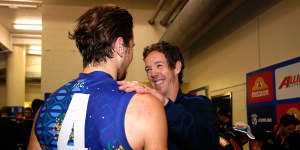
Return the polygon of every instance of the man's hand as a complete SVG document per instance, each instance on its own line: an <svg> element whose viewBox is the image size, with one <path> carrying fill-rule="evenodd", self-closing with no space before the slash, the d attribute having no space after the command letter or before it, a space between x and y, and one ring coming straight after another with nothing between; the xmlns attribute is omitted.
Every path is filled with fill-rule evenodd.
<svg viewBox="0 0 300 150"><path fill-rule="evenodd" d="M169 99L161 94L157 91L154 89L150 88L146 86L133 81L117 81L117 84L121 85L119 86L119 90L122 90L126 92L132 92L134 91L139 94L151 94L157 98L165 105L168 103Z"/></svg>
<svg viewBox="0 0 300 150"><path fill-rule="evenodd" d="M122 90L128 93L128 92L132 92L135 91L137 93L141 94L150 93L151 88L150 88L146 86L133 81L117 81L117 84L121 85L119 86L119 90Z"/></svg>

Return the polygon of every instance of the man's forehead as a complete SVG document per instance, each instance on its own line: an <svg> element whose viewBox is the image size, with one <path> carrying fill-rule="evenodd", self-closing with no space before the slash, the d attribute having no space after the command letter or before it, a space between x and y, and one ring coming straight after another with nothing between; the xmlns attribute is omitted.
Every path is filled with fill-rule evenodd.
<svg viewBox="0 0 300 150"><path fill-rule="evenodd" d="M164 63L164 61L160 60L154 60L156 61L152 61L151 64L148 64L146 61L146 67L148 67L153 64L155 65L158 64Z"/></svg>
<svg viewBox="0 0 300 150"><path fill-rule="evenodd" d="M150 57L152 57L153 60L153 58L160 59L166 59L165 55L163 55L165 54L159 51L155 50L151 52L147 55L146 59Z"/></svg>
<svg viewBox="0 0 300 150"><path fill-rule="evenodd" d="M167 63L167 62L166 58L160 55L154 55L156 56L152 55L151 57L147 57L149 58L145 60L145 63L151 65L149 64L154 64L154 65L162 63Z"/></svg>

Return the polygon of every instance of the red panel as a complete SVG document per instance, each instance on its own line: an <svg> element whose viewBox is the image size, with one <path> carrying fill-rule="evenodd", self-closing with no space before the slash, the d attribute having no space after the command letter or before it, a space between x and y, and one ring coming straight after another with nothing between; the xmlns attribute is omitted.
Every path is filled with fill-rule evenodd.
<svg viewBox="0 0 300 150"><path fill-rule="evenodd" d="M300 120L300 102L296 103L292 103L284 104L279 104L275 107L277 107L277 122L279 122L281 117L286 114L288 113L289 114L293 114L298 118L296 119Z"/></svg>
<svg viewBox="0 0 300 150"><path fill-rule="evenodd" d="M260 73L250 77L248 77L248 103L252 103L268 101L272 101L274 97L273 82L273 71L268 71L266 72Z"/></svg>

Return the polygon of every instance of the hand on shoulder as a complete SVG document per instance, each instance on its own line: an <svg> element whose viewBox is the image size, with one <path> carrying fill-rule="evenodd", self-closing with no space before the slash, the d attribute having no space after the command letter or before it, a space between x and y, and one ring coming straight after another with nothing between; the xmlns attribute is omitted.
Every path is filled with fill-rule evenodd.
<svg viewBox="0 0 300 150"><path fill-rule="evenodd" d="M164 106L168 103L169 99L161 94L156 90L152 88L146 86L133 81L117 81L117 82L120 86L119 85L119 90L122 90L126 92L132 92L134 91L139 94L151 94L159 100L160 100L161 103L165 105Z"/></svg>

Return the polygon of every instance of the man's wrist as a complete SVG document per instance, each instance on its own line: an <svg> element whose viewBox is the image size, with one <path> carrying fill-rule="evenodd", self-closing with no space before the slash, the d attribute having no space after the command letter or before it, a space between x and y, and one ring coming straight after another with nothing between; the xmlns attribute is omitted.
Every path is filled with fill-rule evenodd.
<svg viewBox="0 0 300 150"><path fill-rule="evenodd" d="M150 88L149 92L154 96L160 100L165 107L169 101L169 99L158 92L157 90Z"/></svg>

